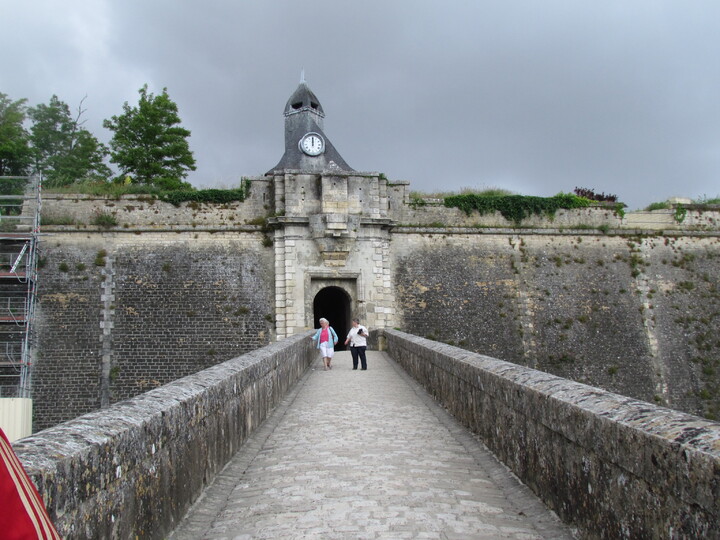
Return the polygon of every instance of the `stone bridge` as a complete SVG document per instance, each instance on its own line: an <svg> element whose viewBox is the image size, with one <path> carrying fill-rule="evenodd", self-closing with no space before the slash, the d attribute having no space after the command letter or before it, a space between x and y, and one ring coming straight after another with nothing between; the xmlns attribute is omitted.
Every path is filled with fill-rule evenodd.
<svg viewBox="0 0 720 540"><path fill-rule="evenodd" d="M138 396L27 437L13 445L45 501L60 534L67 538L257 538L279 537L334 538L520 538L717 538L720 526L720 424L394 330L373 332L371 368L367 373L352 372L339 352L334 372L313 371L319 358L305 332ZM303 430L308 423L320 427L312 436ZM334 504L328 504L320 490L326 489ZM363 401L378 405L368 414ZM259 508L260 517L246 509Z"/></svg>

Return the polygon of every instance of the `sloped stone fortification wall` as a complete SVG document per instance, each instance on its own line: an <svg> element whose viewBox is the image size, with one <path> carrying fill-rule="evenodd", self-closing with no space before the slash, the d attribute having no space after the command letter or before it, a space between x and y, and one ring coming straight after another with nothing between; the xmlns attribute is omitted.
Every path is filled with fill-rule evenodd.
<svg viewBox="0 0 720 540"><path fill-rule="evenodd" d="M108 408L82 416L16 442L14 448L36 485L61 536L69 540L81 538L165 538L204 489L303 374L317 355L308 332L212 367Z"/></svg>
<svg viewBox="0 0 720 540"><path fill-rule="evenodd" d="M111 198L52 196L43 201L43 213L56 221L43 229L39 252L45 264L40 273L33 381L37 430L130 396L265 344L275 337L275 320L287 322L287 313L313 303L311 298L277 299L275 291L286 291L286 276L307 276L322 269L322 276L373 275L363 299L366 317L406 331L695 414L720 418L720 343L716 337L720 302L718 290L720 246L717 209L689 208L681 224L671 210L617 215L613 209L600 207L558 212L554 219L532 218L532 228L514 228L501 215L468 215L434 201L425 206L411 206L406 183L388 184L377 201L378 212L387 206L389 242L371 256L352 247L346 258L317 263L302 254L301 241L319 211L320 176L289 175L283 182L296 191L276 199L272 178L253 178L248 200L217 205L184 203L178 207L141 197ZM266 222L283 204L300 205L292 211L310 215L284 226L297 228L296 238L269 246L272 233ZM363 182L383 184L373 175L353 177L348 205L374 197ZM95 216L112 214L118 225L107 230L92 224ZM348 224L349 235L374 234L367 223ZM306 319L299 317L290 332L306 327ZM99 253L106 251L102 266L95 265ZM382 296L383 306L372 303Z"/></svg>
<svg viewBox="0 0 720 540"><path fill-rule="evenodd" d="M35 362L33 374L35 431L143 392L270 343L273 339L273 253L263 246L260 233L211 233L187 231L183 233L167 231L163 233L142 232L91 233L67 232L49 233L41 239L39 282L33 347Z"/></svg>
<svg viewBox="0 0 720 540"><path fill-rule="evenodd" d="M567 522L580 526L587 538L713 538L720 529L720 424L624 397L541 372L392 330L384 330L382 338L389 353L463 424L481 437L490 450Z"/></svg>
<svg viewBox="0 0 720 540"><path fill-rule="evenodd" d="M637 398L717 419L719 412L720 341L717 337L717 323L720 312L720 239L716 236L694 236L601 234L587 231L540 231L516 232L469 231L465 234L430 229L423 231L408 228L394 231L393 251L399 327L409 332Z"/></svg>

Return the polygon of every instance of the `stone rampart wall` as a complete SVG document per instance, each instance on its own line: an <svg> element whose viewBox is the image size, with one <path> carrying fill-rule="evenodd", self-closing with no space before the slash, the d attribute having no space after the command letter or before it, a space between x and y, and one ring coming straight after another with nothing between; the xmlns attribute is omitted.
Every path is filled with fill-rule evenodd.
<svg viewBox="0 0 720 540"><path fill-rule="evenodd" d="M268 344L274 339L274 261L272 249L263 246L262 234L255 232L141 232L49 232L40 237L39 252L42 263L39 273L36 318L33 324L33 372L34 430L42 429L148 390Z"/></svg>
<svg viewBox="0 0 720 540"><path fill-rule="evenodd" d="M317 354L307 332L233 359L99 411L84 415L16 442L13 447L36 485L61 536L69 540L91 538L164 538L176 525L203 490L302 375Z"/></svg>
<svg viewBox="0 0 720 540"><path fill-rule="evenodd" d="M372 297L394 290L394 305L377 307L370 296L361 300L373 316L390 326L638 398L712 418L720 418L720 342L714 338L714 323L720 310L720 265L720 238L713 212L689 207L681 224L668 209L652 212L655 230L627 228L630 214L622 218L605 206L557 213L554 219L538 220L535 228L514 228L501 216L470 215L432 203L417 208L410 205L406 183L386 185L388 214L394 222L389 245L377 254L389 268ZM55 225L43 225L39 244L40 272L32 347L35 430L41 429L129 397L269 343L275 337L276 303L277 271L296 271L298 260L275 260L277 247L268 245L272 234L261 224L275 206L269 178L253 178L247 201L218 205L183 203L179 207L135 195L117 199L50 194L43 200L43 216L53 217ZM119 225L107 229L92 223L95 215L111 213ZM344 270L359 272L356 252L348 256Z"/></svg>
<svg viewBox="0 0 720 540"><path fill-rule="evenodd" d="M584 231L498 231L403 228L394 231L391 254L397 309L396 326L405 331L647 401L715 419L720 418L720 342L716 334L720 302L720 237L716 235L641 235Z"/></svg>
<svg viewBox="0 0 720 540"><path fill-rule="evenodd" d="M481 437L485 444L525 483L529 486L565 521L579 526L587 538L714 538L720 529L720 424L649 404L523 367L396 331L386 329L381 337L387 352L415 378L463 424Z"/></svg>

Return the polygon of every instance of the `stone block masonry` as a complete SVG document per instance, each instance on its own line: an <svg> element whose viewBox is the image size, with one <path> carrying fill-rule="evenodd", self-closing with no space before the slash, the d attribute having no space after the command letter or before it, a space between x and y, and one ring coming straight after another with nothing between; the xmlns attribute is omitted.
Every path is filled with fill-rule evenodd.
<svg viewBox="0 0 720 540"><path fill-rule="evenodd" d="M42 429L98 408L133 396L270 343L273 339L273 311L272 254L262 246L261 234L205 233L122 233L58 234L43 238L40 249L43 266L40 271L36 332L34 378L34 403L35 429Z"/></svg>
<svg viewBox="0 0 720 540"><path fill-rule="evenodd" d="M524 367L392 330L385 329L380 337L389 355L416 379L462 423L481 438L491 451L567 523L578 526L587 538L625 539L642 538L717 538L720 530L720 424L625 397Z"/></svg>
<svg viewBox="0 0 720 540"><path fill-rule="evenodd" d="M199 495L300 377L317 354L307 332L212 367L141 395L35 434L14 444L14 449L36 485L61 536L69 540L85 538L165 538Z"/></svg>
<svg viewBox="0 0 720 540"><path fill-rule="evenodd" d="M720 418L720 342L717 338L717 322L720 311L720 265L720 239L717 235L701 236L599 234L587 231L487 231L417 230L405 228L394 231L391 254L398 310L397 326L408 332L633 397L713 419Z"/></svg>

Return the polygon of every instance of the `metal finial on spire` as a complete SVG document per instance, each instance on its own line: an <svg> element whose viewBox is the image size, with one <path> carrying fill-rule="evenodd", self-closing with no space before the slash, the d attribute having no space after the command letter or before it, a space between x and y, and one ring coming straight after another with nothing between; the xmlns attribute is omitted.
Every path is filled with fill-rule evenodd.
<svg viewBox="0 0 720 540"><path fill-rule="evenodd" d="M301 70L301 78L300 82L301 84L306 82L305 77L305 71L303 67Z"/></svg>

